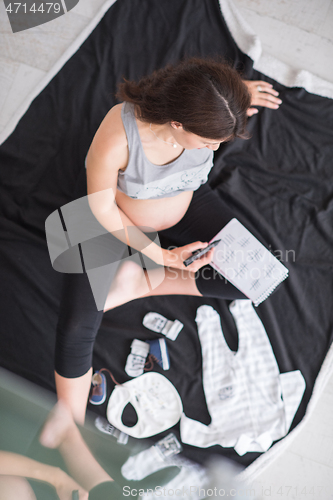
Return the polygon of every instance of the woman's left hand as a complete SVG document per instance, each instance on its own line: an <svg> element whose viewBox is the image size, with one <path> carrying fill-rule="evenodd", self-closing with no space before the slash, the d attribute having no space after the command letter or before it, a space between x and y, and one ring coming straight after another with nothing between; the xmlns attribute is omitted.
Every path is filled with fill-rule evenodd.
<svg viewBox="0 0 333 500"><path fill-rule="evenodd" d="M278 109L280 104L282 103L282 100L277 97L280 94L275 90L274 90L272 85L267 82L263 81L251 81L243 80L247 87L251 95L251 107L247 110L247 115L251 116L258 113L258 109L252 106L260 106L267 107L273 109Z"/></svg>

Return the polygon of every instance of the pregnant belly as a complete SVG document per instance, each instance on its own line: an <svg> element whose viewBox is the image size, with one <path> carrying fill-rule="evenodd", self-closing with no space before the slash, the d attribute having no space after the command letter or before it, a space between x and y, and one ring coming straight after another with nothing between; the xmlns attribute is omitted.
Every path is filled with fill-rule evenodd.
<svg viewBox="0 0 333 500"><path fill-rule="evenodd" d="M121 192L117 190L116 199L117 204L120 208L136 226L145 226L147 232L151 229L158 231L168 228L178 223L185 214L191 201L193 195L193 191L187 191L173 197L165 198L143 200L133 199Z"/></svg>

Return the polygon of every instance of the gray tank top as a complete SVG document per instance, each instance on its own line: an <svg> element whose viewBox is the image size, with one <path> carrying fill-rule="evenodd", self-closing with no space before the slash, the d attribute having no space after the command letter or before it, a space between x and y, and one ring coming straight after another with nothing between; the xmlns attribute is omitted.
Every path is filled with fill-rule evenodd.
<svg viewBox="0 0 333 500"><path fill-rule="evenodd" d="M131 198L142 199L152 199L176 196L181 192L196 190L207 181L208 175L213 165L213 151L206 148L191 150L184 150L182 154L175 160L163 166L155 165L149 161L144 152L135 118L133 103L124 102L121 113L123 123L127 137L129 153L129 160L125 172L119 171L117 188Z"/></svg>

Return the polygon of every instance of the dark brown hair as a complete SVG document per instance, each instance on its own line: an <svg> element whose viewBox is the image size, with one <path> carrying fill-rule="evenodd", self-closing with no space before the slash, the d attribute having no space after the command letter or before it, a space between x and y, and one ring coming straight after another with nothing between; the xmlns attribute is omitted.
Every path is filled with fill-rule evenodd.
<svg viewBox="0 0 333 500"><path fill-rule="evenodd" d="M237 71L227 64L209 59L192 58L158 70L136 82L126 80L120 84L117 96L120 100L131 102L137 106L137 115L140 120L157 124L163 124L173 121L181 123L184 129L201 137L218 140L226 138L231 139L235 137L248 138L245 128L247 119L247 110L250 106L251 98L248 90Z"/></svg>

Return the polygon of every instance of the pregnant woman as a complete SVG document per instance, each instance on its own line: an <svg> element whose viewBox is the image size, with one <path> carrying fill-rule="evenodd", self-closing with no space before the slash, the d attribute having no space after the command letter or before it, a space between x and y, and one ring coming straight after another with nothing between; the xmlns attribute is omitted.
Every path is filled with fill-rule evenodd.
<svg viewBox="0 0 333 500"><path fill-rule="evenodd" d="M224 203L205 183L213 164L213 153L222 143L238 137L247 138L245 130L247 117L258 111L250 105L259 105L276 109L281 102L270 84L263 82L244 82L236 71L225 63L193 58L157 71L137 82L125 82L120 85L118 95L123 102L113 107L105 117L94 138L86 159L88 196L91 209L98 222L125 245L141 251L143 255L162 267L153 272L164 274L157 287L148 287L146 276L141 267L132 262L125 262L120 266L105 298L104 312L139 297L151 295L179 294L228 298L244 298L243 294L221 277L214 275L209 263L212 258L213 250L186 268L182 262L194 251L204 246L232 217ZM58 397L66 403L78 422L83 422L91 382L93 345L104 311L98 311L86 275L68 275L65 279L57 332L55 374ZM144 233L158 231L161 238L167 237L173 244L172 248L161 248Z"/></svg>

